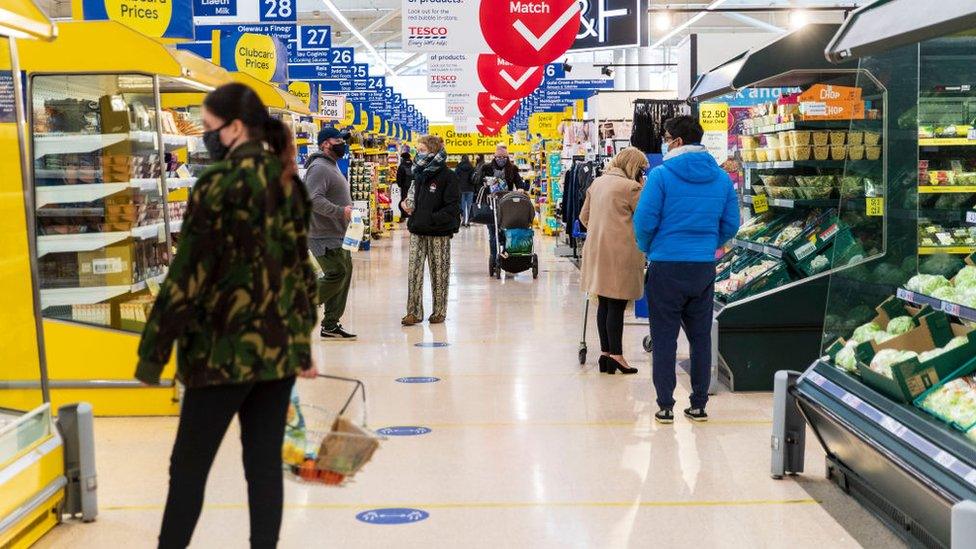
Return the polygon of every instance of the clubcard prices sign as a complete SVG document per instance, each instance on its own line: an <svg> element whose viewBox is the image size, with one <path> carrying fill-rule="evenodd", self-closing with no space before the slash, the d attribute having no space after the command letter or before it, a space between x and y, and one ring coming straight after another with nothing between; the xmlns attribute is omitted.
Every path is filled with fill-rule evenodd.
<svg viewBox="0 0 976 549"><path fill-rule="evenodd" d="M83 0L80 4L83 13L74 15L76 19L93 20L110 20L118 22L144 35L155 38L194 38L193 15L191 0Z"/></svg>

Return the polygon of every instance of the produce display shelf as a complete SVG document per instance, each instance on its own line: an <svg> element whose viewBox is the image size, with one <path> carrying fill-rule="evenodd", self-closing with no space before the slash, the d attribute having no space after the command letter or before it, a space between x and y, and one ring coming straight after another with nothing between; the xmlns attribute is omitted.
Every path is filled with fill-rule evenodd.
<svg viewBox="0 0 976 549"><path fill-rule="evenodd" d="M967 137L961 137L959 138L919 138L919 146L925 147L956 146L976 146L976 140L965 138Z"/></svg>
<svg viewBox="0 0 976 549"><path fill-rule="evenodd" d="M897 445L899 453L908 452L921 459L970 491L976 490L976 446L961 433L955 431L913 406L896 403L830 365L820 361L801 376L799 383L809 382L831 398L834 405L840 407L858 420L858 428L863 429L865 436L884 432L884 439L879 436L870 437L875 443L892 450Z"/></svg>
<svg viewBox="0 0 976 549"><path fill-rule="evenodd" d="M733 239L732 242L733 246L741 247L746 249L778 258L782 258L784 254L783 250L777 247L761 244L745 240Z"/></svg>
<svg viewBox="0 0 976 549"><path fill-rule="evenodd" d="M743 135L751 136L786 131L801 129L809 129L813 130L822 129L846 129L850 127L853 122L861 123L865 120L810 120L806 121L796 121L758 127L743 131Z"/></svg>
<svg viewBox="0 0 976 549"><path fill-rule="evenodd" d="M60 253L94 251L129 238L144 239L158 237L160 230L163 226L163 222L134 228L130 231L99 232L57 235L48 235L38 236L37 241L38 256L41 257L50 253Z"/></svg>
<svg viewBox="0 0 976 549"><path fill-rule="evenodd" d="M935 186L921 185L917 187L920 194L935 194L958 193L976 193L976 185L941 185Z"/></svg>
<svg viewBox="0 0 976 549"><path fill-rule="evenodd" d="M970 246L950 246L946 247L938 246L920 246L918 249L918 255L950 254L953 255L969 255L976 252L976 247Z"/></svg>
<svg viewBox="0 0 976 549"><path fill-rule="evenodd" d="M869 167L877 166L880 161L868 160L849 161L845 160L840 161L834 160L819 161L817 160L807 160L805 161L787 161L765 162L745 162L742 164L745 169L794 169L800 167L823 168L829 168L842 169L846 167L854 168ZM854 173L860 173L861 170L854 170Z"/></svg>
<svg viewBox="0 0 976 549"><path fill-rule="evenodd" d="M125 285L94 287L80 287L49 289L42 289L40 293L41 307L44 308L56 306L79 305L88 305L101 303L113 298L130 293L135 293L147 289L150 280L160 283L165 279L166 273L129 285Z"/></svg>
<svg viewBox="0 0 976 549"><path fill-rule="evenodd" d="M898 288L896 294L899 299L918 305L928 305L937 310L940 310L948 314L959 318L965 320L976 322L976 309L955 303L939 299L931 296L910 291L904 288Z"/></svg>

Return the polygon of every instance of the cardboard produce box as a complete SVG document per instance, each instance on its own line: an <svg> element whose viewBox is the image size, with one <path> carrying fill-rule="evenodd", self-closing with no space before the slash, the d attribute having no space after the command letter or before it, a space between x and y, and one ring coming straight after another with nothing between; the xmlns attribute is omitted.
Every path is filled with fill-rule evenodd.
<svg viewBox="0 0 976 549"><path fill-rule="evenodd" d="M976 355L976 332L962 325L950 323L947 314L936 311L919 317L919 326L903 334L879 344L873 341L863 343L857 347L858 371L863 381L869 386L898 402L911 403L916 397L952 374ZM877 353L885 349L912 351L918 354L945 346L952 338L965 335L969 341L965 344L921 363L918 358L913 358L891 366L892 378L887 377L870 369L868 365Z"/></svg>

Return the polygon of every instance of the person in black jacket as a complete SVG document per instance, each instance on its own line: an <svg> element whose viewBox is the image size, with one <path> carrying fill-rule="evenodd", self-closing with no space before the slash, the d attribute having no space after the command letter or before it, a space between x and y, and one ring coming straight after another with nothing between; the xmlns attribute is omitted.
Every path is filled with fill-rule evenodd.
<svg viewBox="0 0 976 549"><path fill-rule="evenodd" d="M488 184L490 178L503 179L506 189L502 189L505 194L517 190L528 191L529 187L520 176L518 168L510 158L507 146L500 144L496 148L496 152L493 160L486 163L477 170L474 176L474 183L477 188ZM497 258L497 232L495 224L491 223L487 227L489 235L490 256L493 265Z"/></svg>
<svg viewBox="0 0 976 549"><path fill-rule="evenodd" d="M465 227L470 226L470 215L475 193L477 189L473 182L474 167L470 161L468 155L462 155L461 159L455 169L455 173L459 181L461 196L461 205L462 223Z"/></svg>
<svg viewBox="0 0 976 549"><path fill-rule="evenodd" d="M413 169L414 181L408 192L404 206L409 214L408 228L410 232L409 275L407 314L402 320L402 325L409 326L423 322L423 296L424 264L428 263L432 280L433 312L429 319L431 325L445 322L450 272L451 239L460 227L460 192L457 176L446 164L447 157L442 137L427 135L418 140L417 153Z"/></svg>
<svg viewBox="0 0 976 549"><path fill-rule="evenodd" d="M410 216L403 207L403 203L407 196L411 184L413 180L413 164L409 152L403 152L400 156L400 163L398 167L395 184L399 187L401 200L400 206L401 214L401 220L405 220Z"/></svg>

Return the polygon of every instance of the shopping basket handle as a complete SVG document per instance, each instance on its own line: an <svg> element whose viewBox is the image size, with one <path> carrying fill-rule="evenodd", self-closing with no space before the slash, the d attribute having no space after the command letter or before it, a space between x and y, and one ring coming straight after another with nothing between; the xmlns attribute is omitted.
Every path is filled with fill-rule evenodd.
<svg viewBox="0 0 976 549"><path fill-rule="evenodd" d="M337 415L343 415L350 405L358 389L361 392L363 405L364 422L365 424L366 408L366 392L365 385L358 379L322 374L318 374L317 378L323 378L349 382L356 384L356 386Z"/></svg>

